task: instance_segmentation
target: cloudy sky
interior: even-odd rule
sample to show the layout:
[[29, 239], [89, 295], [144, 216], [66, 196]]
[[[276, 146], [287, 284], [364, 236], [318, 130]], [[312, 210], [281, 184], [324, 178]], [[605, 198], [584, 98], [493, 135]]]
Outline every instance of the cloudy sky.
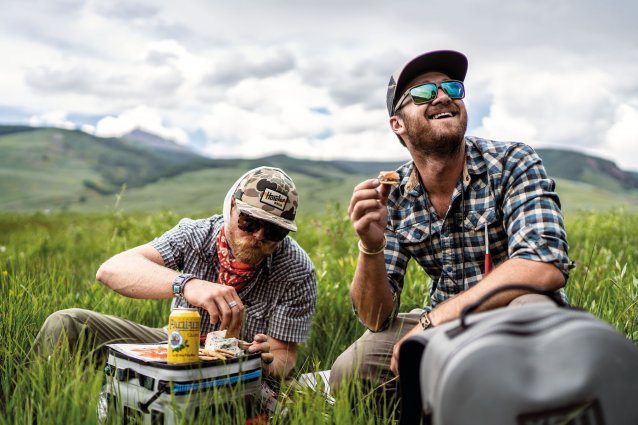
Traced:
[[101, 136], [119, 136], [139, 127], [216, 157], [256, 157], [279, 152], [304, 158], [405, 159], [408, 154], [389, 130], [384, 93], [389, 76], [402, 62], [425, 50], [456, 49], [468, 55], [470, 66], [466, 81], [469, 134], [502, 140], [520, 140], [538, 148], [550, 146], [585, 150], [612, 160], [624, 168], [638, 171], [638, 2], [632, 0], [457, 0], [449, 3], [420, 0], [259, 0], [182, 0], [3, 0], [0, 20], [0, 122], [77, 128]]

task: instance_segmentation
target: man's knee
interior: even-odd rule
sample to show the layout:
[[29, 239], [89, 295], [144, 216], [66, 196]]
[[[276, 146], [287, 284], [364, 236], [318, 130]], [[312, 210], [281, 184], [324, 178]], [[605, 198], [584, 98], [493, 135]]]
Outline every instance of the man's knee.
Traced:
[[345, 351], [339, 355], [331, 367], [329, 381], [330, 389], [331, 393], [335, 394], [344, 381], [351, 381], [355, 376], [355, 372], [357, 369], [357, 363], [354, 358], [355, 349], [353, 345]]
[[77, 308], [73, 308], [69, 309], [61, 310], [55, 312], [48, 316], [41, 329], [54, 333], [64, 332], [67, 334], [77, 332], [78, 328], [82, 327], [87, 322], [88, 316], [88, 312], [85, 310]]
[[47, 357], [51, 355], [53, 351], [65, 345], [71, 349], [75, 346], [89, 315], [88, 311], [76, 308], [57, 311], [48, 316], [41, 328], [37, 336], [32, 349], [32, 355], [36, 357]]

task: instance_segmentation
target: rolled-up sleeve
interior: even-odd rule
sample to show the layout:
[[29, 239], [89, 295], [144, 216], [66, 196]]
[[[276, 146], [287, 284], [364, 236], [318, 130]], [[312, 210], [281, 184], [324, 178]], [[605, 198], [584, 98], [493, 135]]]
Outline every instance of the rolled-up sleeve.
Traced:
[[183, 219], [173, 228], [151, 242], [151, 245], [158, 250], [164, 261], [166, 267], [173, 269], [180, 269], [182, 268], [185, 249], [185, 233], [183, 228], [187, 223], [188, 219]]
[[520, 258], [554, 264], [567, 278], [570, 270], [576, 265], [568, 258], [568, 245], [558, 196], [555, 191], [555, 183], [547, 175], [540, 158], [532, 149], [524, 145], [514, 145], [503, 175], [506, 191], [503, 201], [503, 221], [509, 237], [509, 258]]

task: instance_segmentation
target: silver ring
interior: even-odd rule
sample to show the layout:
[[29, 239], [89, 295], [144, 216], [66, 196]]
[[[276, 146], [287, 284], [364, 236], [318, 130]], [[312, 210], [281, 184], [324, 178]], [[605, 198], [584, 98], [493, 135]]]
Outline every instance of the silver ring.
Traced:
[[228, 303], [228, 304], [231, 309], [236, 307], [237, 306], [237, 302], [234, 300], [232, 300], [232, 301]]

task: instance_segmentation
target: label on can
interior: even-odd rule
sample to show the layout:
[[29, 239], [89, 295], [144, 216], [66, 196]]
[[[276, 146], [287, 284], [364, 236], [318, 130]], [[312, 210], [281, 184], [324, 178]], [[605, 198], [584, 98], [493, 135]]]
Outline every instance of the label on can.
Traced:
[[169, 316], [168, 331], [168, 345], [167, 362], [171, 364], [194, 363], [199, 361], [200, 323], [200, 315], [196, 308], [174, 308]]

